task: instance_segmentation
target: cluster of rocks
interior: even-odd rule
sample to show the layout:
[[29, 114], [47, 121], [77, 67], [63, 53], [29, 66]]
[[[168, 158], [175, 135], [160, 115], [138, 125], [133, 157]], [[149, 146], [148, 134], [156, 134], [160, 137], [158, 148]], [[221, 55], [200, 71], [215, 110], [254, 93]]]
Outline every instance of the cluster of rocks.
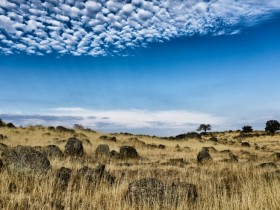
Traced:
[[[103, 183], [105, 182], [109, 184], [114, 184], [115, 180], [115, 177], [111, 175], [108, 171], [105, 170], [105, 165], [101, 164], [99, 164], [96, 168], [92, 168], [85, 166], [78, 170], [76, 174], [74, 175], [76, 179], [79, 179], [84, 178], [88, 183], [97, 184]], [[57, 183], [65, 187], [67, 186], [73, 173], [71, 169], [63, 167], [62, 167], [56, 172]]]
[[0, 134], [0, 141], [2, 141], [8, 138], [6, 137], [8, 136], [6, 136], [2, 134]]
[[139, 155], [137, 151], [134, 147], [130, 146], [121, 146], [119, 152], [118, 152], [114, 150], [110, 151], [110, 149], [108, 145], [104, 144], [99, 144], [95, 151], [96, 158], [97, 157], [102, 157], [117, 158], [115, 159], [122, 158], [129, 158], [134, 159], [139, 157]]
[[242, 142], [241, 145], [243, 147], [250, 147], [250, 143], [246, 142]]
[[166, 146], [162, 144], [156, 145], [158, 144], [148, 144], [143, 141], [140, 140], [136, 137], [131, 137], [133, 138], [129, 138], [127, 142], [126, 140], [125, 144], [131, 145], [133, 146], [144, 147], [154, 149], [152, 148], [165, 149], [166, 147]]
[[212, 160], [212, 158], [210, 154], [209, 155], [209, 150], [205, 147], [203, 147], [201, 151], [198, 153], [197, 157], [197, 161], [200, 163], [204, 163]]
[[[153, 178], [145, 178], [136, 181], [130, 184], [126, 193], [125, 197], [127, 202], [137, 205], [151, 205], [156, 204], [161, 205], [165, 202], [171, 205], [178, 205], [180, 200], [184, 201], [193, 202], [197, 200], [198, 196], [198, 192], [197, 187], [193, 184], [182, 182], [173, 183], [169, 186], [164, 185], [162, 182], [157, 179]], [[183, 197], [185, 199], [179, 199]]]
[[65, 150], [63, 155], [63, 153], [58, 146], [54, 145], [49, 145], [44, 147], [38, 146], [33, 147], [29, 146], [17, 146], [13, 148], [9, 148], [6, 144], [0, 143], [1, 161], [5, 167], [8, 171], [15, 172], [31, 174], [46, 174], [51, 168], [50, 162], [48, 158], [61, 158], [65, 156], [77, 157], [83, 155], [83, 146], [81, 141], [75, 138], [69, 138], [65, 146]]
[[[198, 153], [197, 157], [197, 161], [200, 163], [204, 163], [212, 160], [212, 155], [211, 157], [210, 153], [215, 153], [219, 152], [213, 147], [202, 147], [202, 150]], [[223, 159], [224, 162], [238, 162], [238, 157], [230, 150], [223, 150], [219, 153], [227, 155], [227, 158]]]
[[114, 136], [112, 137], [104, 135], [102, 136], [100, 136], [99, 139], [102, 140], [106, 141], [117, 142], [116, 136], [115, 138]]
[[3, 164], [7, 169], [9, 171], [14, 173], [15, 172], [30, 174], [40, 174], [38, 175], [46, 174], [51, 168], [50, 162], [47, 157], [47, 156], [33, 148], [29, 146], [17, 146], [12, 149], [7, 149], [3, 151], [1, 155]]
[[62, 126], [58, 126], [54, 128], [54, 127], [51, 126], [47, 128], [50, 130], [52, 130], [58, 132], [66, 132], [74, 134], [75, 132], [75, 130], [67, 128]]

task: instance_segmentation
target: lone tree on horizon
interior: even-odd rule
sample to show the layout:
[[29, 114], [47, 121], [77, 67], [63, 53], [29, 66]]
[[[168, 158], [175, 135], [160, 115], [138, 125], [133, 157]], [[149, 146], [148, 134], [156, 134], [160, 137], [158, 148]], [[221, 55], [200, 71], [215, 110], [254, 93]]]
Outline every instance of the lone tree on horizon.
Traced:
[[247, 125], [242, 127], [242, 132], [246, 134], [253, 132], [253, 130], [252, 126], [249, 126]]
[[207, 133], [207, 131], [211, 130], [211, 125], [209, 124], [202, 124], [198, 127], [197, 131], [204, 131], [204, 133]]
[[1, 127], [5, 126], [5, 122], [0, 118], [0, 127]]
[[265, 131], [267, 132], [271, 132], [269, 133], [273, 134], [277, 131], [280, 130], [280, 123], [276, 120], [270, 120], [266, 122], [266, 123]]

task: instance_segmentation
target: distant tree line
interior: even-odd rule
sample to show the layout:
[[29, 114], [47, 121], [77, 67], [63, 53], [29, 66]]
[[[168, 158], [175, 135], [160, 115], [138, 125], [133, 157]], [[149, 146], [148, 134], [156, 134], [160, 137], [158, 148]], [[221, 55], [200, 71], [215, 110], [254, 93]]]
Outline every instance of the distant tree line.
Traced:
[[14, 124], [10, 123], [5, 123], [0, 117], [0, 127], [6, 127], [11, 128], [15, 128]]
[[[276, 120], [271, 120], [267, 121], [265, 126], [265, 130], [267, 133], [274, 134], [278, 131], [280, 130], [280, 123]], [[200, 125], [197, 129], [197, 131], [202, 131], [202, 134], [207, 134], [207, 131], [210, 131], [212, 128], [213, 127], [209, 124], [200, 124]], [[241, 132], [245, 134], [249, 134], [249, 133], [253, 132], [253, 130], [252, 126], [248, 125], [244, 125], [246, 126], [243, 126]], [[14, 124], [4, 122], [0, 117], [0, 127], [2, 127], [15, 128]], [[83, 130], [85, 129], [82, 125], [78, 124], [76, 124], [72, 127], [75, 129], [79, 130]]]
[[[265, 130], [267, 133], [274, 134], [278, 131], [280, 130], [280, 123], [276, 120], [271, 120], [267, 121], [265, 126]], [[200, 124], [200, 125], [197, 129], [197, 131], [202, 131], [203, 134], [205, 134], [212, 129], [211, 125], [209, 124]], [[244, 127], [243, 125], [241, 132], [245, 134], [248, 134], [253, 132], [253, 130], [252, 126], [246, 125]]]

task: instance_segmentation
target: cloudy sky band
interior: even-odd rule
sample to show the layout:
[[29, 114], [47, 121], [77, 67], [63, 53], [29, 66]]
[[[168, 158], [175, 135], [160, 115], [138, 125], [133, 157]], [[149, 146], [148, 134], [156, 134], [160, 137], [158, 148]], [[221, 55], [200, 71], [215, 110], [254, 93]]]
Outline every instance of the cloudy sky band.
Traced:
[[193, 0], [189, 1], [173, 0], [150, 1], [138, 0], [125, 1], [113, 0], [49, 0], [43, 1], [21, 0], [0, 0], [0, 52], [4, 54], [11, 54], [23, 52], [30, 54], [43, 55], [54, 53], [62, 55], [69, 54], [77, 56], [84, 55], [97, 56], [116, 55], [127, 55], [129, 50], [137, 48], [147, 47], [147, 44], [151, 42], [159, 42], [173, 38], [183, 36], [191, 36], [195, 34], [205, 35], [210, 34], [215, 35], [234, 34], [238, 33], [244, 27], [257, 24], [271, 16], [275, 13], [280, 11], [280, 2], [277, 0], [269, 0], [260, 2], [255, 0], [245, 0], [241, 1], [225, 0]]

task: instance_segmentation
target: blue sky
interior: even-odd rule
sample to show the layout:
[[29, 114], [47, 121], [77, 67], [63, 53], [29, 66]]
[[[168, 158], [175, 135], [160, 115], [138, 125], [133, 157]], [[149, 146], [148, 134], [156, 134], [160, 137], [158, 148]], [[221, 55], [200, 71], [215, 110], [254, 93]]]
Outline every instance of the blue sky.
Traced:
[[[240, 3], [236, 1], [229, 6], [227, 1], [194, 1], [195, 3], [164, 0], [160, 3], [144, 1], [130, 1], [125, 4], [115, 1], [77, 1], [75, 6], [72, 1], [58, 1], [56, 8], [60, 9], [55, 16], [45, 23], [39, 17], [50, 12], [55, 3], [51, 0], [47, 1], [50, 5], [34, 5], [31, 1], [19, 9], [15, 6], [23, 3], [19, 0], [8, 1], [2, 0], [0, 4], [0, 65], [0, 117], [18, 125], [39, 124], [72, 126], [75, 122], [97, 130], [109, 132], [128, 132], [164, 135], [172, 135], [193, 130], [201, 123], [211, 123], [214, 130], [236, 129], [248, 124], [257, 129], [262, 129], [267, 120], [280, 118], [280, 94], [278, 94], [280, 73], [280, 2], [271, 0], [265, 3], [249, 0]], [[108, 18], [97, 25], [77, 24], [76, 29], [74, 24], [87, 18], [88, 23], [97, 20], [101, 13]], [[130, 17], [138, 18], [139, 27], [133, 26], [134, 31], [127, 31], [128, 26], [135, 24], [131, 21], [123, 22]], [[162, 17], [160, 23], [154, 18], [164, 9], [170, 13]], [[45, 38], [40, 39], [38, 34], [42, 30], [47, 36], [50, 43], [42, 42]], [[83, 38], [88, 36], [95, 36], [81, 46]], [[113, 27], [121, 27], [113, 35], [109, 33]], [[70, 29], [74, 32], [86, 32], [76, 34], [77, 39], [73, 39], [74, 33], [67, 33]], [[110, 14], [114, 14], [115, 21], [109, 20]], [[16, 27], [9, 26], [11, 22], [18, 23]], [[51, 33], [61, 31], [54, 38]], [[98, 46], [92, 43], [99, 39]], [[63, 37], [59, 43], [53, 42]], [[114, 26], [120, 22], [123, 26]], [[129, 39], [132, 35], [137, 38]]]

